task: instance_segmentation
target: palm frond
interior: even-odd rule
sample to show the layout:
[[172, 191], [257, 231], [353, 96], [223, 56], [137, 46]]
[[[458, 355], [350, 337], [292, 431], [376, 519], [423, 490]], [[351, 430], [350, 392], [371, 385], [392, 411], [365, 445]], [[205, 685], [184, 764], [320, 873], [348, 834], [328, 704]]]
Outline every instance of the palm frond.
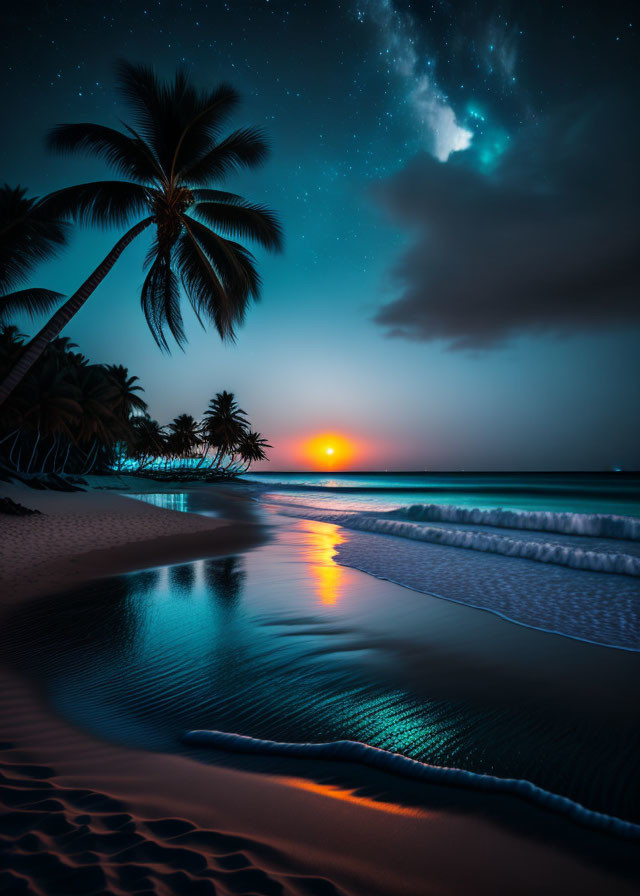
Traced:
[[157, 178], [160, 172], [152, 157], [141, 139], [127, 135], [113, 128], [91, 123], [59, 124], [51, 130], [47, 137], [47, 145], [50, 150], [61, 153], [74, 152], [84, 153], [103, 159], [118, 173], [141, 183], [147, 183]]
[[80, 223], [97, 225], [103, 227], [128, 225], [135, 217], [148, 210], [154, 192], [136, 183], [124, 181], [98, 181], [65, 188], [50, 194], [45, 201], [48, 209], [53, 213], [63, 218], [69, 218]]
[[232, 237], [243, 239], [251, 239], [268, 249], [278, 251], [282, 250], [282, 228], [276, 215], [264, 206], [247, 202], [239, 197], [235, 198], [214, 202], [199, 202], [192, 208], [192, 212], [201, 218], [209, 225], [222, 230]]
[[232, 310], [230, 301], [218, 272], [213, 265], [191, 231], [187, 230], [179, 239], [176, 245], [176, 263], [185, 292], [193, 309], [201, 323], [203, 314], [213, 322], [221, 338], [233, 340], [234, 336]]
[[9, 293], [0, 297], [0, 323], [6, 320], [11, 316], [22, 313], [26, 313], [33, 317], [39, 314], [51, 311], [64, 297], [61, 293], [42, 288], [29, 288]]
[[0, 292], [7, 292], [17, 287], [38, 264], [53, 257], [66, 245], [70, 230], [68, 223], [63, 221], [40, 199], [27, 197], [25, 188], [19, 187], [11, 187], [6, 184], [0, 188]]
[[184, 119], [183, 129], [175, 148], [171, 166], [171, 177], [210, 149], [212, 143], [219, 135], [222, 123], [228, 117], [239, 101], [239, 95], [230, 85], [222, 83], [215, 90], [199, 94], [193, 90], [189, 91], [183, 88], [179, 107]]
[[117, 87], [119, 93], [133, 111], [137, 127], [146, 141], [153, 145], [162, 127], [163, 113], [163, 105], [161, 99], [163, 88], [153, 69], [145, 66], [131, 63], [126, 60], [120, 60], [116, 65]]
[[178, 280], [172, 269], [170, 258], [160, 254], [152, 264], [143, 285], [141, 295], [141, 304], [149, 327], [156, 342], [160, 348], [169, 353], [170, 349], [165, 333], [167, 327], [181, 349], [186, 341], [180, 309], [180, 292]]
[[225, 291], [233, 303], [233, 319], [237, 322], [242, 322], [249, 300], [259, 300], [261, 282], [254, 263], [254, 255], [237, 242], [224, 238], [203, 224], [190, 217], [185, 215], [185, 220], [200, 245], [204, 250], [218, 273]]
[[268, 154], [268, 145], [262, 131], [257, 128], [245, 128], [234, 132], [205, 154], [180, 169], [178, 176], [181, 182], [191, 185], [203, 185], [216, 180], [223, 180], [226, 176], [243, 168], [257, 166], [265, 160]]
[[222, 124], [237, 104], [239, 97], [235, 90], [227, 84], [221, 84], [216, 89], [202, 92], [195, 89], [185, 72], [179, 69], [171, 82], [162, 83], [151, 68], [122, 61], [117, 67], [119, 92], [133, 110], [137, 127], [146, 142], [151, 146], [167, 178], [174, 171], [200, 157], [210, 149], [213, 141], [219, 134]]

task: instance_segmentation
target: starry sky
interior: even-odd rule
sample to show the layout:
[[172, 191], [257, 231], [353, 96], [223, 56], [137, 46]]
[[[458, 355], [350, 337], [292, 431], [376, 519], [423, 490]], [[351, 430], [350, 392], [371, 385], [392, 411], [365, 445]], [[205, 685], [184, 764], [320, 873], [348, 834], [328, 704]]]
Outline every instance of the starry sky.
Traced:
[[[229, 80], [244, 98], [232, 126], [259, 125], [270, 135], [271, 155], [261, 168], [237, 176], [225, 187], [277, 209], [285, 226], [285, 252], [275, 257], [256, 250], [264, 285], [262, 301], [252, 309], [235, 345], [226, 346], [187, 317], [187, 352], [159, 353], [138, 305], [146, 240], [132, 246], [65, 332], [95, 361], [123, 363], [142, 379], [152, 415], [165, 423], [181, 411], [200, 415], [215, 391], [233, 390], [257, 427], [272, 441], [270, 470], [305, 469], [304, 441], [317, 433], [334, 432], [352, 441], [350, 469], [519, 470], [640, 468], [640, 301], [639, 59], [637, 7], [634, 2], [407, 2], [403, 0], [344, 2], [113, 0], [105, 4], [25, 0], [2, 14], [0, 80], [4, 126], [0, 148], [3, 180], [39, 195], [69, 184], [106, 177], [102, 162], [47, 154], [42, 136], [59, 121], [96, 121], [116, 127], [127, 112], [115, 94], [113, 68], [119, 56], [152, 65], [164, 76], [181, 64], [202, 87]], [[116, 241], [118, 231], [81, 230], [63, 256], [39, 270], [36, 284], [71, 294]]]

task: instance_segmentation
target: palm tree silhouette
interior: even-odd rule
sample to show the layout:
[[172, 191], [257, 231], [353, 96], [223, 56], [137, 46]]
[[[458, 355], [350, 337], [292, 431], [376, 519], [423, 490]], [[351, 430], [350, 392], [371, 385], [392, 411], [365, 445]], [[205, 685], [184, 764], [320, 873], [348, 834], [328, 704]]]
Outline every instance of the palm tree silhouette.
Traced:
[[246, 412], [238, 406], [233, 393], [224, 391], [216, 394], [209, 404], [203, 420], [203, 432], [207, 442], [207, 451], [211, 448], [215, 448], [215, 454], [211, 465], [216, 467], [224, 455], [232, 454], [240, 438], [249, 428]]
[[260, 280], [252, 254], [234, 239], [250, 239], [270, 250], [281, 249], [281, 227], [274, 213], [237, 195], [206, 187], [240, 168], [255, 166], [266, 157], [267, 147], [261, 132], [253, 128], [240, 129], [220, 140], [222, 125], [239, 101], [236, 91], [224, 84], [214, 90], [198, 91], [182, 71], [171, 81], [162, 84], [151, 69], [122, 61], [118, 68], [118, 90], [133, 112], [132, 123], [119, 130], [92, 123], [67, 124], [56, 127], [49, 136], [49, 146], [56, 151], [89, 153], [106, 161], [123, 179], [81, 184], [52, 193], [43, 205], [51, 216], [102, 226], [130, 226], [89, 278], [57, 311], [26, 348], [0, 386], [0, 405], [46, 348], [83, 305], [106, 276], [128, 245], [147, 228], [154, 227], [154, 236], [145, 261], [148, 272], [141, 291], [142, 306], [150, 329], [159, 347], [169, 350], [166, 330], [181, 347], [186, 342], [180, 305], [180, 283], [200, 322], [211, 321], [222, 339], [234, 339], [235, 327], [243, 321], [249, 302], [259, 297]]
[[249, 468], [251, 463], [267, 459], [266, 450], [272, 447], [264, 437], [258, 432], [251, 430], [242, 434], [236, 446], [236, 454], [241, 459], [242, 466], [237, 472], [246, 472]]
[[6, 184], [0, 187], [0, 323], [6, 321], [10, 315], [27, 311], [31, 316], [49, 311], [64, 297], [60, 293], [41, 288], [16, 289], [35, 268], [38, 264], [52, 257], [66, 245], [70, 225], [63, 221], [47, 206], [46, 201], [36, 198], [28, 198], [23, 187], [13, 188]]
[[164, 428], [155, 420], [146, 416], [132, 418], [130, 429], [130, 435], [126, 444], [126, 454], [138, 464], [138, 470], [143, 470], [151, 462], [166, 455], [168, 449]]
[[192, 415], [186, 414], [181, 414], [168, 425], [167, 446], [168, 452], [175, 457], [184, 460], [188, 459], [193, 456], [195, 449], [201, 444], [200, 427], [198, 423]]
[[19, 438], [13, 445], [9, 458], [18, 470], [30, 473], [43, 442], [50, 439], [55, 451], [52, 458], [50, 451], [46, 456], [55, 464], [60, 449], [68, 448], [67, 457], [73, 442], [73, 428], [81, 412], [78, 389], [70, 380], [65, 369], [61, 368], [54, 357], [48, 357], [37, 367], [20, 396], [21, 400], [16, 409], [20, 423]]
[[[92, 471], [127, 470], [166, 479], [202, 477], [203, 481], [230, 478], [247, 471], [252, 462], [265, 459], [267, 448], [271, 447], [261, 435], [251, 429], [246, 415], [231, 392], [221, 391], [212, 399], [201, 423], [190, 414], [181, 414], [166, 428], [148, 416], [138, 379], [121, 365], [93, 364], [67, 337], [56, 337], [0, 410], [0, 477], [17, 476], [35, 487], [66, 487], [70, 484], [59, 476], [85, 475]], [[23, 350], [25, 337], [12, 325], [0, 329], [0, 367], [6, 366]]]
[[140, 385], [138, 376], [130, 376], [127, 368], [122, 365], [106, 365], [106, 371], [116, 387], [117, 393], [116, 409], [118, 416], [127, 421], [135, 414], [140, 415], [145, 413], [147, 409], [147, 404], [137, 392], [144, 392], [144, 388]]

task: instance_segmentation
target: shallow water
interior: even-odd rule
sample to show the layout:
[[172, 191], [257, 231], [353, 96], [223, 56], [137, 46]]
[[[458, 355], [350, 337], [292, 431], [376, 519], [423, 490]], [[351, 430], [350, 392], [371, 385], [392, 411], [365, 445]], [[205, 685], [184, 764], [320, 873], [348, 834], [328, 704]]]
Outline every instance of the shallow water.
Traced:
[[338, 562], [416, 590], [488, 610], [517, 623], [606, 646], [640, 651], [640, 525], [639, 476], [635, 474], [573, 474], [341, 474], [334, 477], [318, 474], [258, 474], [251, 479], [262, 504], [284, 515], [330, 523], [359, 533], [337, 548]]
[[188, 729], [218, 729], [279, 741], [357, 740], [430, 763], [505, 777], [522, 778], [602, 812], [640, 822], [637, 697], [640, 692], [640, 656], [632, 653], [594, 646], [514, 625], [490, 614], [410, 591], [337, 564], [333, 555], [361, 534], [310, 521], [282, 521], [275, 515], [276, 540], [247, 554], [155, 569], [118, 577], [29, 605], [11, 620], [3, 637], [7, 656], [39, 681], [55, 710], [82, 727], [116, 741], [152, 749], [189, 752], [180, 740]]

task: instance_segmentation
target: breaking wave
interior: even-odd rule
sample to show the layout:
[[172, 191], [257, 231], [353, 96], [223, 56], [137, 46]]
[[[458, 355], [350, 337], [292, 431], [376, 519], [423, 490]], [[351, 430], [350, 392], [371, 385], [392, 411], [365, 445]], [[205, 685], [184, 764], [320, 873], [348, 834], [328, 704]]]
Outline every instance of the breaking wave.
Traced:
[[405, 508], [399, 508], [386, 515], [393, 517], [399, 517], [421, 522], [440, 522], [488, 526], [501, 528], [531, 530], [572, 535], [640, 541], [640, 519], [627, 516], [604, 514], [563, 513], [559, 512], [514, 510], [500, 508], [490, 509], [474, 508], [440, 504], [418, 504]]
[[193, 730], [185, 734], [182, 740], [186, 743], [207, 746], [224, 751], [247, 754], [291, 756], [298, 758], [354, 762], [395, 774], [432, 783], [458, 786], [488, 792], [513, 794], [583, 824], [629, 838], [640, 839], [640, 825], [588, 809], [568, 798], [543, 789], [526, 780], [502, 778], [460, 769], [431, 765], [357, 741], [345, 740], [326, 743], [290, 743], [258, 739], [233, 733], [211, 730]]
[[[498, 525], [494, 522], [489, 522], [488, 517], [502, 519], [504, 528], [507, 519], [516, 516], [521, 525], [512, 528], [535, 528], [530, 524], [537, 517], [578, 517], [587, 515], [571, 514], [540, 514], [521, 511], [487, 511], [439, 505], [417, 505], [407, 510], [403, 509], [382, 515], [359, 513], [341, 513], [305, 512], [304, 515], [318, 521], [336, 524], [351, 529], [453, 547], [498, 554], [589, 571], [640, 577], [640, 557], [625, 553], [579, 547], [571, 544], [527, 539], [471, 529], [444, 528], [400, 520], [393, 517], [410, 513], [424, 513], [423, 519], [440, 519], [445, 522], [471, 523], [473, 515], [486, 515], [487, 519], [479, 525]], [[627, 522], [626, 518], [620, 517], [620, 521]], [[299, 515], [289, 510], [290, 515]], [[451, 519], [446, 519], [451, 510]]]

